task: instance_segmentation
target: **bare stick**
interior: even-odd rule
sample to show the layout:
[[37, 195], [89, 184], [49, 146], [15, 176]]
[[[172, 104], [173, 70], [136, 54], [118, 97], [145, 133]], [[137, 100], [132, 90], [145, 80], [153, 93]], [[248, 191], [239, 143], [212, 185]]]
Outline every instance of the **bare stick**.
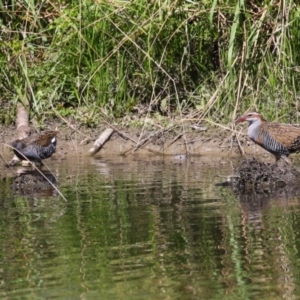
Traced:
[[[244, 155], [245, 153], [242, 146], [241, 145], [237, 134], [235, 134], [238, 145], [238, 149], [239, 149], [241, 155]], [[240, 132], [241, 134], [241, 131]]]
[[132, 141], [133, 142], [136, 144], [137, 144], [137, 141], [136, 141], [127, 135], [123, 133], [123, 132], [119, 130], [114, 126], [109, 123], [110, 122], [104, 121], [108, 126], [109, 126], [120, 135], [123, 139]]
[[110, 128], [107, 128], [99, 137], [94, 143], [94, 145], [89, 151], [89, 155], [93, 156], [95, 154], [99, 151], [102, 147], [109, 139], [114, 132], [114, 130]]
[[[181, 133], [175, 137], [169, 144], [167, 147], [168, 148], [169, 147], [179, 139], [182, 137], [184, 133]], [[190, 142], [186, 141], [185, 140], [184, 144], [188, 144]]]
[[132, 153], [135, 152], [149, 141], [150, 139], [151, 138], [155, 136], [160, 134], [161, 133], [166, 132], [172, 129], [170, 128], [166, 129], [161, 129], [151, 134], [147, 137], [140, 141], [132, 151]]

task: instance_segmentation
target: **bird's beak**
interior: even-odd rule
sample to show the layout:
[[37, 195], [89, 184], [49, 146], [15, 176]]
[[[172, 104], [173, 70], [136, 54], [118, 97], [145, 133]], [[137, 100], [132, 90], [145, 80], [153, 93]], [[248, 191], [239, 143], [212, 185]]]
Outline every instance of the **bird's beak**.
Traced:
[[236, 124], [239, 123], [246, 121], [244, 120], [246, 119], [242, 116], [243, 117], [239, 117], [235, 122]]

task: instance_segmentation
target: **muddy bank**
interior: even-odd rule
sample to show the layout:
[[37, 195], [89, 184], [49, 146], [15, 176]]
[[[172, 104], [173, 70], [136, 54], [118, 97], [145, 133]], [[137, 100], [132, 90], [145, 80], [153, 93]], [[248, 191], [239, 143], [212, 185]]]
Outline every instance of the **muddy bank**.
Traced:
[[284, 161], [279, 161], [275, 163], [266, 163], [253, 157], [249, 157], [241, 162], [237, 169], [237, 183], [245, 189], [248, 187], [258, 189], [262, 189], [266, 186], [272, 188], [283, 187], [289, 184], [300, 184], [300, 173], [292, 166], [288, 164]]
[[[108, 141], [94, 157], [117, 156], [124, 156], [126, 157], [140, 155], [152, 156], [163, 155], [173, 157], [177, 159], [186, 158], [186, 156], [204, 157], [208, 162], [220, 158], [228, 157], [233, 158], [247, 158], [250, 154], [254, 155], [264, 162], [269, 162], [273, 163], [275, 160], [273, 156], [256, 145], [247, 138], [246, 134], [246, 126], [243, 134], [237, 135], [231, 131], [210, 126], [200, 127], [196, 130], [191, 127], [186, 126], [186, 132], [182, 134], [182, 128], [151, 130], [115, 126], [116, 129]], [[73, 128], [60, 124], [55, 123], [46, 125], [44, 130], [53, 130], [57, 125], [59, 130], [58, 139], [57, 151], [50, 159], [46, 160], [47, 164], [52, 160], [66, 160], [71, 159], [75, 155], [87, 155], [94, 142], [104, 130], [110, 126], [104, 125], [92, 129], [77, 125], [72, 125]], [[13, 156], [11, 150], [4, 144], [10, 144], [17, 136], [15, 126], [1, 126], [0, 140], [1, 144], [0, 153], [6, 160], [10, 160]], [[4, 166], [3, 161], [0, 168], [1, 174], [5, 174], [8, 170]], [[296, 165], [299, 160], [299, 155], [290, 156]], [[79, 129], [74, 131], [74, 127]]]
[[[215, 169], [220, 177], [212, 179], [216, 182], [222, 183], [232, 176], [233, 180], [230, 185], [238, 196], [248, 194], [253, 195], [253, 192], [266, 196], [273, 191], [277, 191], [291, 184], [299, 183], [298, 161], [300, 155], [292, 155], [291, 159], [295, 168], [282, 164], [276, 165], [274, 157], [250, 141], [245, 134], [237, 136], [229, 130], [222, 130], [218, 128], [210, 127], [199, 131], [191, 129], [183, 135], [180, 129], [169, 131], [141, 130], [134, 128], [117, 128], [98, 153], [90, 158], [89, 151], [93, 146], [94, 142], [109, 126], [101, 126], [92, 129], [81, 126], [77, 132], [71, 128], [60, 125], [59, 129], [57, 149], [53, 156], [44, 161], [51, 170], [57, 170], [56, 165], [66, 166], [65, 178], [73, 178], [78, 160], [83, 160], [90, 164], [89, 159], [96, 165], [108, 159], [127, 164], [132, 160], [139, 160], [153, 162], [160, 160], [163, 156], [174, 163], [181, 163], [186, 161], [190, 164], [198, 164], [200, 168], [210, 167]], [[6, 168], [4, 161], [0, 165], [0, 174], [1, 180], [8, 179], [11, 183], [11, 187], [17, 194], [34, 195], [54, 195], [58, 192], [39, 175], [25, 169], [21, 175], [19, 167]], [[1, 128], [0, 138], [1, 142], [1, 156], [8, 161], [13, 157], [13, 152], [4, 144], [9, 144], [18, 137], [14, 126]], [[44, 130], [52, 130], [57, 126], [49, 126]], [[291, 194], [298, 193], [298, 189], [290, 190]], [[55, 178], [51, 182], [59, 185]], [[44, 172], [47, 167], [43, 167]]]

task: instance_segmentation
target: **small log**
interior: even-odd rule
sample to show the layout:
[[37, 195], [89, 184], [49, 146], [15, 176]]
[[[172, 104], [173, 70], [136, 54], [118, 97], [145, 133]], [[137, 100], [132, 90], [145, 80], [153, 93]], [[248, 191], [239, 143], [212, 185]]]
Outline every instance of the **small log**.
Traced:
[[29, 136], [31, 132], [31, 130], [29, 126], [29, 112], [20, 101], [17, 105], [16, 123], [17, 127], [18, 138], [21, 139], [23, 139]]
[[95, 154], [99, 151], [102, 147], [109, 139], [114, 132], [114, 130], [110, 128], [107, 128], [99, 137], [94, 143], [93, 147], [89, 149], [89, 155], [93, 156]]
[[[28, 137], [31, 133], [31, 129], [29, 126], [29, 111], [30, 107], [28, 99], [24, 96], [23, 102], [24, 102], [26, 106], [26, 108], [22, 102], [18, 102], [17, 105], [16, 120], [16, 124], [17, 128], [16, 128], [18, 136], [18, 139], [23, 139]], [[20, 161], [18, 157], [15, 154], [11, 160], [10, 159], [9, 165], [12, 166], [16, 164]]]

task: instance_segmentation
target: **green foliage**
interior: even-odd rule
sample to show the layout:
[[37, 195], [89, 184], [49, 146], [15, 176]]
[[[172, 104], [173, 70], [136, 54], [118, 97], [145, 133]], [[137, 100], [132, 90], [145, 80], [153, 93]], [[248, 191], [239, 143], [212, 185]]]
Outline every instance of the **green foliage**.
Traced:
[[14, 1], [10, 7], [1, 3], [0, 44], [1, 102], [13, 105], [24, 96], [30, 100], [33, 118], [55, 108], [63, 115], [71, 111], [76, 114], [78, 106], [94, 111], [95, 107], [106, 109], [113, 115], [117, 117], [132, 110], [138, 104], [148, 105], [153, 110], [165, 115], [171, 114], [198, 108], [200, 116], [219, 120], [221, 114], [228, 120], [239, 110], [243, 111], [250, 107], [259, 109], [269, 117], [295, 120], [297, 116], [300, 54], [299, 55], [300, 10], [293, 0], [279, 4], [267, 1], [257, 2], [224, 0], [220, 1], [132, 1], [44, 1]]

